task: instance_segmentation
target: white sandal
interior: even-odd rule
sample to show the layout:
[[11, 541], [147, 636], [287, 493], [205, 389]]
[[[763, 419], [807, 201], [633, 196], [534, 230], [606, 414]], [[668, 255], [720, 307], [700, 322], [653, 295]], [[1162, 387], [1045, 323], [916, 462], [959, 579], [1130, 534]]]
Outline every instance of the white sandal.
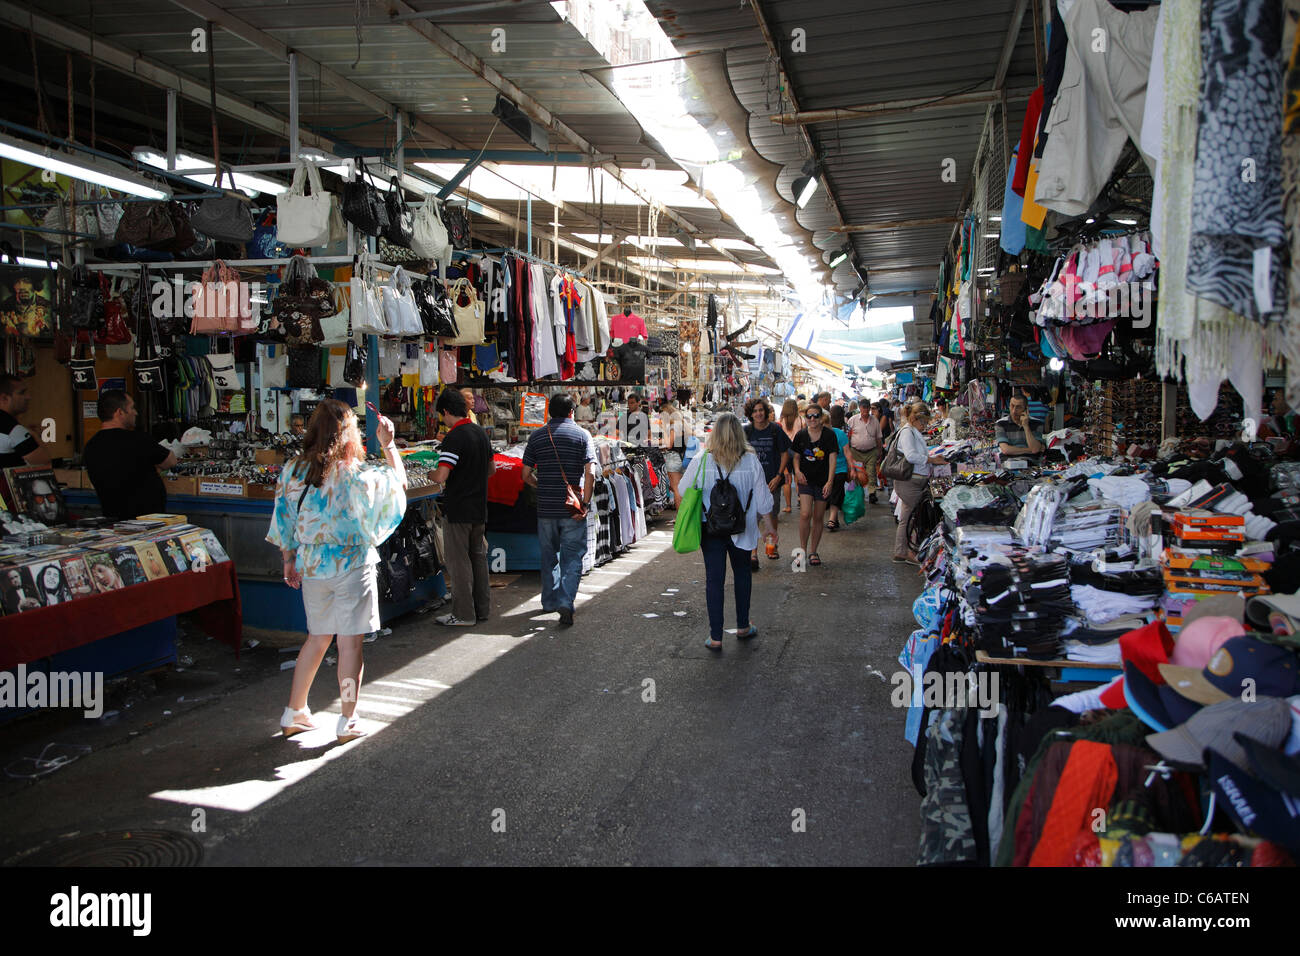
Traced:
[[360, 728], [358, 717], [354, 713], [353, 717], [340, 716], [336, 730], [337, 743], [344, 744], [366, 735], [365, 731]]
[[316, 729], [315, 725], [311, 721], [312, 715], [308, 706], [296, 711], [286, 705], [281, 718], [280, 724], [284, 738], [288, 738], [300, 733]]

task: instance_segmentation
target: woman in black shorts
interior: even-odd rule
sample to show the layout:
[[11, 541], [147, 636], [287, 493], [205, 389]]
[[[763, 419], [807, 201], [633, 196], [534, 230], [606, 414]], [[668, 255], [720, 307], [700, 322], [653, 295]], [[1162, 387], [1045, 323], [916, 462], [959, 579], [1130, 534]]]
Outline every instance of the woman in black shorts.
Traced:
[[834, 472], [838, 453], [838, 442], [832, 431], [825, 426], [825, 413], [819, 405], [810, 404], [805, 411], [805, 428], [797, 434], [792, 444], [792, 451], [797, 487], [800, 498], [799, 530], [801, 547], [805, 550], [810, 565], [817, 566], [822, 563], [816, 550], [820, 542], [828, 500], [832, 492]]

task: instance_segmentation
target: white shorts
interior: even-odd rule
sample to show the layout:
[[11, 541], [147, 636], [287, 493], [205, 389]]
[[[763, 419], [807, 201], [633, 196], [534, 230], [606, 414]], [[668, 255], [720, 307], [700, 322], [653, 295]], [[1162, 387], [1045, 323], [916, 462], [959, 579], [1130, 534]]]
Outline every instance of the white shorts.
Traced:
[[665, 463], [665, 470], [669, 473], [676, 473], [680, 474], [684, 472], [684, 468], [680, 451], [664, 449]]
[[364, 634], [379, 630], [380, 624], [377, 577], [377, 565], [370, 564], [339, 576], [328, 578], [303, 578], [302, 591], [309, 634], [316, 635], [341, 635]]

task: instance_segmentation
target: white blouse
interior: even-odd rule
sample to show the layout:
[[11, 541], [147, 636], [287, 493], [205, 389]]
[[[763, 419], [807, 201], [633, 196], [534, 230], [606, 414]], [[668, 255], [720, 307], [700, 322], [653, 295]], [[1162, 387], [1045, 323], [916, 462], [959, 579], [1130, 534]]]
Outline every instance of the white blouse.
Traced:
[[926, 476], [930, 475], [929, 454], [928, 447], [922, 435], [913, 426], [907, 425], [899, 429], [898, 442], [898, 448], [901, 455], [913, 465], [913, 476]]
[[[748, 452], [731, 471], [721, 470], [736, 490], [742, 502], [748, 502], [744, 532], [732, 536], [732, 544], [736, 547], [748, 551], [754, 550], [759, 542], [758, 515], [772, 512], [774, 500], [765, 478], [761, 464], [754, 452]], [[684, 493], [685, 489], [698, 486], [702, 489], [704, 511], [707, 515], [711, 493], [719, 473], [720, 467], [714, 458], [706, 453], [700, 453], [691, 459], [679, 483], [679, 489]], [[701, 476], [701, 466], [707, 466]]]

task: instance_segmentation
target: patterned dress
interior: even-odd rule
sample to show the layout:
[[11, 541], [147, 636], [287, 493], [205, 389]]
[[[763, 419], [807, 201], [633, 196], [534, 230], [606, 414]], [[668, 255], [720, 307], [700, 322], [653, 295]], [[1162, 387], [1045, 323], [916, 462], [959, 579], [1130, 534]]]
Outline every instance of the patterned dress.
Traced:
[[306, 469], [286, 465], [278, 484], [271, 525], [266, 539], [284, 550], [297, 551], [297, 570], [305, 578], [333, 578], [378, 561], [377, 546], [387, 539], [402, 521], [406, 508], [406, 495], [396, 472], [385, 465], [352, 464], [331, 469], [319, 488], [311, 488], [304, 494]]

